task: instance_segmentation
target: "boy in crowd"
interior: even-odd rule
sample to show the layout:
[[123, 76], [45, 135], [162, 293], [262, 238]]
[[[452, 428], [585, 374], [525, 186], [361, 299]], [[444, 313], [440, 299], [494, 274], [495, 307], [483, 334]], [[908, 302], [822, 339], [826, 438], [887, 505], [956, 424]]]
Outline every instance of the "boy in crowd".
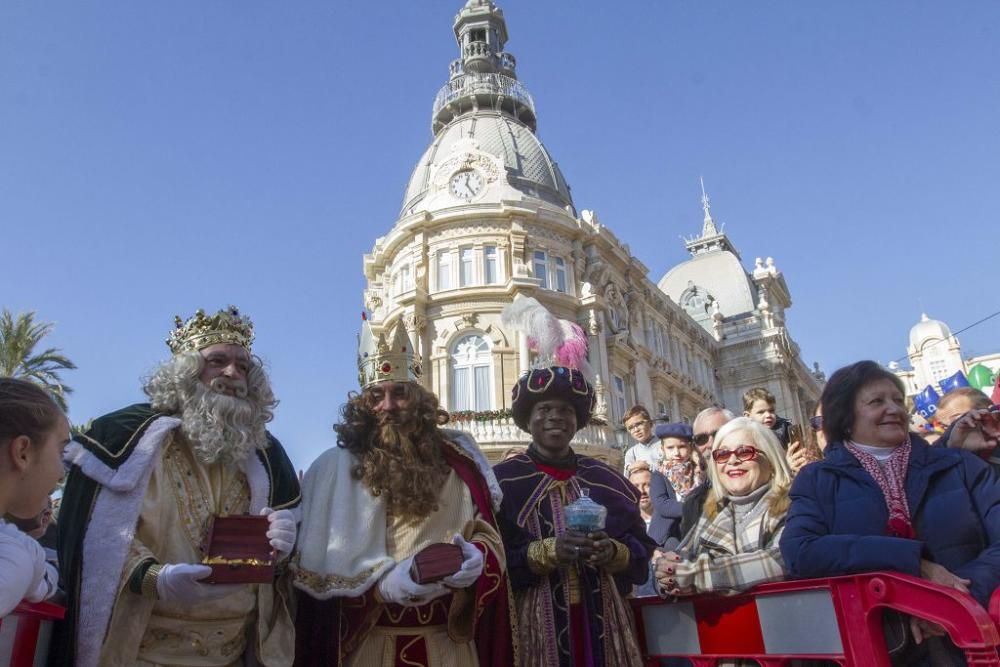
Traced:
[[766, 388], [756, 387], [749, 390], [743, 395], [744, 415], [765, 425], [773, 431], [783, 446], [787, 449], [791, 440], [792, 422], [777, 415], [776, 410], [776, 399]]
[[624, 473], [627, 477], [631, 468], [637, 461], [644, 461], [649, 465], [650, 469], [655, 470], [663, 456], [660, 441], [653, 433], [653, 422], [647, 409], [641, 405], [635, 405], [626, 412], [623, 419], [623, 424], [631, 437], [637, 443], [627, 450], [624, 459]]

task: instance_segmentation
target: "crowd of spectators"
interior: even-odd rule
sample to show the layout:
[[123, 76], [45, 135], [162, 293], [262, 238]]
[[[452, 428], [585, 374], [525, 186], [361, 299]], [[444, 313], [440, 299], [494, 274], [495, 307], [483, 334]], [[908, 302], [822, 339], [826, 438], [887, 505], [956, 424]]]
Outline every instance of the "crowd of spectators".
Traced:
[[[774, 395], [760, 387], [744, 395], [744, 416], [737, 418], [721, 408], [710, 408], [697, 415], [692, 427], [677, 422], [651, 428], [660, 445], [658, 465], [637, 464], [640, 452], [626, 459], [626, 469], [635, 483], [649, 484], [642, 496], [649, 534], [659, 545], [652, 562], [653, 580], [637, 592], [672, 598], [704, 593], [732, 594], [761, 583], [789, 578], [825, 577], [880, 570], [903, 572], [967, 593], [985, 607], [1000, 581], [1000, 457], [995, 456], [1000, 435], [1000, 417], [990, 399], [977, 389], [963, 388], [948, 392], [938, 404], [938, 421], [947, 431], [933, 446], [911, 430], [904, 386], [897, 377], [874, 362], [862, 361], [838, 370], [831, 376], [805, 430], [776, 414]], [[935, 665], [963, 664], [942, 627], [887, 611], [883, 621], [894, 664]], [[653, 440], [645, 439], [640, 451], [649, 457]], [[629, 414], [646, 414], [638, 405]]]

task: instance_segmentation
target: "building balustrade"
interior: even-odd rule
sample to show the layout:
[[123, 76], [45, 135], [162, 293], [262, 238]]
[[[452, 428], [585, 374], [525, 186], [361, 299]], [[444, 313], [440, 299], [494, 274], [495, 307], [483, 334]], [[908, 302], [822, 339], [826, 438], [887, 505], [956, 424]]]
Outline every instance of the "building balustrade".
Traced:
[[505, 75], [493, 73], [468, 73], [451, 80], [440, 89], [435, 98], [432, 115], [436, 117], [439, 111], [446, 106], [459, 99], [479, 95], [500, 96], [514, 100], [530, 110], [533, 116], [535, 112], [533, 98], [525, 86], [515, 79]]
[[[531, 441], [531, 435], [523, 431], [515, 424], [512, 417], [502, 417], [487, 419], [454, 415], [446, 427], [467, 432], [482, 446], [493, 449], [520, 446], [526, 447]], [[617, 445], [613, 430], [609, 426], [591, 424], [579, 430], [572, 441], [572, 445], [582, 445], [590, 447], [613, 448]]]
[[483, 42], [471, 42], [464, 47], [463, 53], [466, 58], [483, 57], [491, 57], [492, 55], [491, 51], [487, 43]]

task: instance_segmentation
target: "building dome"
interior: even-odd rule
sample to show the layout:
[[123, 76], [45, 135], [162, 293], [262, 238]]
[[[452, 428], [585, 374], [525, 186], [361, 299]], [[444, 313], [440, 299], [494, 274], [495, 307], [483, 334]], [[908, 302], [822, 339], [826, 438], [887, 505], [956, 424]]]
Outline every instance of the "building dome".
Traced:
[[478, 149], [499, 158], [506, 168], [508, 182], [514, 187], [527, 194], [561, 207], [572, 206], [570, 191], [557, 165], [541, 142], [529, 127], [506, 113], [480, 110], [474, 113], [460, 116], [439, 131], [416, 165], [406, 189], [401, 212], [404, 216], [419, 204], [428, 193], [431, 176], [437, 166], [452, 155], [459, 141], [471, 139], [476, 142]]
[[755, 290], [739, 259], [734, 253], [727, 250], [699, 254], [669, 270], [658, 283], [658, 287], [686, 310], [685, 297], [693, 293], [692, 287], [704, 292], [699, 299], [711, 299], [718, 303], [719, 311], [727, 318], [754, 311], [756, 307]]
[[921, 320], [911, 328], [909, 336], [909, 342], [910, 346], [918, 350], [922, 348], [924, 342], [930, 340], [948, 340], [952, 335], [950, 329], [943, 321], [930, 319], [925, 313], [921, 315]]

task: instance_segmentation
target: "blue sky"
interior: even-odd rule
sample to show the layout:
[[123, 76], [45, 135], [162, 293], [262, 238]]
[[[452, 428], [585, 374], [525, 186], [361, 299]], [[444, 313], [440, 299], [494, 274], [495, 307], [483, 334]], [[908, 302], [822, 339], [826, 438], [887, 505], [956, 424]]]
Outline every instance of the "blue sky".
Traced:
[[[393, 225], [411, 169], [430, 140], [430, 105], [457, 51], [450, 26], [462, 0], [377, 3], [89, 0], [0, 3], [0, 224], [3, 252], [0, 305], [58, 323], [50, 341], [77, 362], [70, 416], [80, 422], [142, 398], [139, 379], [168, 354], [163, 342], [175, 315], [236, 303], [256, 320], [257, 351], [269, 365], [281, 403], [273, 429], [301, 467], [334, 442], [330, 427], [355, 380], [355, 338], [361, 303], [363, 253]], [[556, 2], [502, 1], [520, 77], [536, 98], [540, 136], [562, 168], [579, 209], [593, 209], [649, 268], [653, 282], [686, 256], [680, 237], [701, 229], [698, 176], [704, 176], [716, 215], [750, 267], [755, 256], [773, 256], [793, 292], [789, 324], [807, 362], [818, 361], [827, 372], [863, 357], [885, 361], [904, 356], [908, 330], [924, 311], [957, 329], [1000, 309], [990, 273], [999, 249], [997, 215], [1000, 210], [1000, 82], [1000, 4], [986, 1], [696, 2]], [[960, 335], [964, 352], [982, 354], [1000, 349], [1000, 317]]]

